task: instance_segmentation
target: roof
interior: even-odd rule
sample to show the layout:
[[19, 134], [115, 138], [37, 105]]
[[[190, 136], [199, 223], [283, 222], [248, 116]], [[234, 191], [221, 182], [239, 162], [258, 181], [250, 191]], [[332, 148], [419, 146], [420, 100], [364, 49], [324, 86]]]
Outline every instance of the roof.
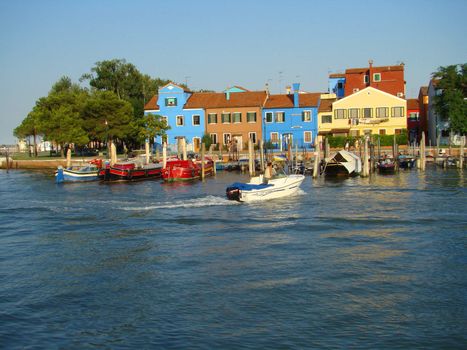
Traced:
[[159, 110], [159, 106], [157, 104], [158, 99], [158, 95], [154, 95], [144, 106], [144, 110]]
[[[379, 67], [373, 66], [371, 71], [375, 72], [396, 71], [404, 71], [404, 65], [396, 65], [392, 66], [377, 66]], [[364, 67], [366, 68], [354, 68], [346, 69], [345, 73], [348, 74], [360, 74], [365, 73], [369, 71], [369, 67]]]
[[335, 99], [321, 99], [320, 102], [318, 110], [318, 113], [323, 112], [331, 112], [332, 110], [332, 104], [337, 100]]
[[247, 91], [245, 92], [231, 92], [229, 100], [226, 99], [227, 93], [214, 93], [210, 92], [200, 93], [194, 93], [188, 100], [184, 108], [188, 109], [193, 108], [218, 108], [249, 107], [258, 107], [262, 106], [266, 98], [266, 91]]
[[419, 108], [419, 100], [417, 99], [407, 99], [407, 110], [418, 110]]
[[345, 73], [332, 73], [334, 74], [329, 74], [329, 78], [345, 78]]
[[[294, 94], [277, 94], [275, 95], [270, 95], [265, 104], [264, 108], [294, 108]], [[320, 98], [321, 93], [301, 93], [297, 96], [299, 96], [299, 107], [309, 107], [318, 106], [319, 96]]]

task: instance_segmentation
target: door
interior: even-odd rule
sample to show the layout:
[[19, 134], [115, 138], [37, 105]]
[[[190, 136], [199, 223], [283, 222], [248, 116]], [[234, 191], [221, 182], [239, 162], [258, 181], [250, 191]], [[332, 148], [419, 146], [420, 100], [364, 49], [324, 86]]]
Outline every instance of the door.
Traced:
[[200, 152], [201, 146], [201, 139], [199, 137], [195, 137], [194, 139], [193, 137], [193, 151], [196, 153]]

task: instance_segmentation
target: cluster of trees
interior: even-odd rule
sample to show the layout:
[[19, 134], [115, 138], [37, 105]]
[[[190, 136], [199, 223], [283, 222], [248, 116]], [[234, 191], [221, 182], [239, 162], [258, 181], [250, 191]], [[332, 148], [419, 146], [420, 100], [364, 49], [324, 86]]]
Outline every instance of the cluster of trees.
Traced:
[[69, 77], [64, 76], [53, 85], [48, 95], [37, 100], [32, 110], [14, 131], [14, 135], [19, 138], [33, 137], [35, 143], [37, 134], [60, 146], [63, 152], [65, 144], [73, 144], [77, 146], [84, 146], [93, 141], [99, 144], [105, 144], [109, 141], [114, 141], [131, 149], [138, 147], [146, 139], [152, 139], [157, 135], [164, 135], [168, 127], [161, 117], [156, 115], [144, 115], [144, 104], [158, 91], [159, 87], [168, 83], [169, 81], [141, 74], [132, 63], [127, 63], [124, 59], [115, 59], [96, 63], [89, 73], [85, 74], [81, 77], [80, 82], [88, 82], [90, 87], [83, 87], [77, 83], [73, 83]]
[[459, 64], [439, 68], [433, 75], [433, 78], [437, 81], [436, 86], [440, 93], [434, 97], [434, 105], [436, 113], [443, 119], [449, 121], [450, 128], [453, 132], [465, 135], [467, 131], [467, 64]]

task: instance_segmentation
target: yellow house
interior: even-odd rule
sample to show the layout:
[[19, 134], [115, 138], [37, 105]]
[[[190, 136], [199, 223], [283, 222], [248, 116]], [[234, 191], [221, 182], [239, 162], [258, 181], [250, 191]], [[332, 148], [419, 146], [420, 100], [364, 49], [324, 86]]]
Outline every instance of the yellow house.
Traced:
[[341, 99], [332, 101], [324, 96], [321, 100], [323, 107], [318, 109], [318, 125], [319, 135], [330, 134], [334, 136], [361, 136], [365, 134], [373, 134], [388, 135], [399, 134], [402, 130], [407, 128], [406, 113], [407, 105], [406, 100], [372, 87], [368, 87], [353, 94]]

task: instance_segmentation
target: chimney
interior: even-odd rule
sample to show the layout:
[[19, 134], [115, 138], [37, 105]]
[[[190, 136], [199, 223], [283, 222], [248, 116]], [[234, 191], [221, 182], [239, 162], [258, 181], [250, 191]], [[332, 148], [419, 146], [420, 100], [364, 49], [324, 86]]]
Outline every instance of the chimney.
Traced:
[[368, 86], [372, 86], [371, 85], [373, 81], [373, 61], [371, 58], [368, 62], [369, 66], [369, 71], [368, 82], [369, 82]]
[[229, 101], [230, 99], [230, 91], [226, 91], [225, 94], [226, 100]]
[[300, 84], [298, 83], [294, 83], [293, 86], [294, 102], [294, 106], [295, 108], [299, 107], [299, 92]]
[[265, 89], [267, 97], [269, 98], [270, 94], [269, 89], [269, 85], [267, 82], [265, 85]]

